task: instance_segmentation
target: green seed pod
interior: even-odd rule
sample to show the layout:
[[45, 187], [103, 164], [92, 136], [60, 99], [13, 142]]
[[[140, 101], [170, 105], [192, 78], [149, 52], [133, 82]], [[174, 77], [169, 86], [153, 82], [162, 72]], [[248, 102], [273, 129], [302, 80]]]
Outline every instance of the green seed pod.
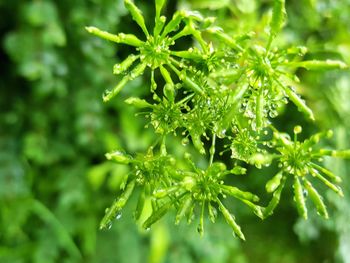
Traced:
[[195, 147], [199, 152], [199, 153], [204, 155], [206, 153], [203, 142], [201, 140], [200, 135], [195, 134], [191, 134], [191, 137], [193, 144]]
[[170, 74], [166, 68], [163, 66], [161, 64], [159, 68], [162, 75], [166, 83], [171, 84], [173, 84], [173, 82]]
[[312, 120], [315, 120], [312, 110], [305, 104], [305, 101], [300, 98], [293, 90], [288, 87], [286, 87], [275, 77], [274, 79], [278, 85], [286, 94], [291, 101], [296, 105], [298, 109], [306, 115]]
[[174, 41], [178, 39], [189, 35], [194, 34], [194, 30], [192, 26], [186, 25], [181, 31], [174, 35], [175, 36], [170, 37], [171, 40]]
[[145, 229], [149, 229], [152, 225], [158, 221], [168, 212], [172, 205], [172, 202], [174, 201], [169, 201], [161, 206], [158, 210], [154, 210], [152, 213], [152, 214], [143, 224], [143, 228]]
[[184, 177], [184, 178], [182, 182], [182, 184], [187, 191], [192, 191], [193, 188], [196, 184], [196, 180], [191, 176], [188, 176]]
[[230, 173], [235, 175], [239, 175], [246, 174], [247, 169], [243, 167], [236, 165], [232, 170], [231, 168]]
[[109, 160], [115, 161], [116, 163], [123, 164], [128, 164], [132, 161], [132, 157], [129, 155], [128, 155], [121, 151], [118, 150], [108, 153], [105, 154], [105, 157]]
[[235, 50], [239, 51], [243, 51], [242, 47], [239, 46], [234, 39], [225, 33], [223, 32], [221, 28], [215, 28], [213, 27], [208, 30], [210, 33], [215, 34], [216, 37], [224, 43]]
[[217, 216], [217, 211], [215, 207], [210, 204], [212, 203], [208, 202], [208, 210], [209, 218], [213, 224], [214, 223], [215, 223]]
[[217, 202], [219, 206], [219, 209], [223, 215], [226, 221], [231, 227], [233, 230], [235, 235], [236, 235], [243, 240], [245, 240], [244, 234], [243, 234], [239, 225], [235, 222], [234, 218], [231, 214], [221, 202], [218, 198], [216, 202]]
[[[180, 79], [185, 85], [185, 86], [189, 88], [193, 91], [199, 93], [199, 94], [204, 95], [204, 92], [200, 86], [194, 82], [188, 77], [186, 75], [186, 71], [180, 72], [174, 65], [170, 64], [169, 65], [173, 71], [177, 74]], [[171, 61], [176, 63], [178, 63], [174, 60]]]
[[124, 0], [125, 7], [128, 9], [132, 16], [134, 21], [139, 25], [146, 36], [148, 37], [149, 35], [148, 31], [145, 24], [144, 18], [142, 14], [141, 10], [139, 10], [137, 6], [130, 0]]
[[332, 172], [325, 168], [314, 163], [310, 164], [317, 170], [321, 172], [327, 176], [332, 180], [337, 183], [341, 183], [342, 181], [342, 179], [338, 176], [332, 173]]
[[175, 90], [174, 85], [167, 83], [164, 87], [163, 92], [165, 96], [168, 100], [169, 102], [174, 103], [175, 99]]
[[201, 61], [203, 58], [202, 54], [201, 54], [195, 49], [191, 48], [190, 50], [186, 51], [171, 51], [171, 54], [178, 57], [186, 59], [190, 59], [196, 61]]
[[274, 210], [277, 206], [280, 200], [281, 194], [285, 184], [286, 178], [287, 177], [282, 177], [282, 178], [281, 182], [276, 191], [274, 191], [273, 196], [267, 207], [265, 208], [263, 214], [264, 212], [264, 218], [266, 218], [271, 215], [273, 214]]
[[222, 185], [221, 188], [223, 191], [225, 193], [229, 195], [233, 196], [237, 198], [251, 201], [256, 202], [260, 201], [259, 200], [259, 197], [249, 192], [245, 192], [235, 187], [227, 185]]
[[223, 70], [215, 71], [210, 74], [210, 77], [215, 79], [216, 78], [224, 78], [227, 82], [225, 83], [231, 84], [235, 82], [241, 77], [242, 73], [241, 69], [225, 69]]
[[208, 167], [207, 172], [208, 176], [218, 176], [223, 173], [225, 174], [227, 168], [225, 164], [221, 162], [213, 162], [212, 165]]
[[194, 202], [190, 202], [192, 203], [189, 205], [187, 216], [187, 223], [190, 224], [193, 220], [195, 216], [194, 211], [196, 204]]
[[134, 97], [131, 97], [127, 99], [126, 98], [125, 103], [126, 103], [130, 105], [132, 105], [138, 108], [145, 108], [149, 107], [150, 108], [154, 108], [154, 105], [151, 104], [146, 101], [146, 100]]
[[201, 212], [200, 217], [199, 224], [197, 228], [197, 230], [201, 237], [204, 235], [204, 212], [205, 208], [205, 204], [204, 200], [201, 204]]
[[175, 220], [175, 224], [177, 225], [179, 224], [181, 220], [189, 210], [192, 204], [192, 198], [190, 194], [187, 194], [182, 200], [181, 198], [181, 202], [177, 212]]
[[124, 77], [122, 79], [113, 89], [112, 91], [108, 91], [103, 94], [103, 101], [106, 102], [107, 102], [119, 93], [129, 81], [134, 79], [143, 73], [146, 67], [146, 63], [142, 63], [138, 65], [131, 71], [131, 73]]
[[304, 197], [303, 190], [302, 186], [297, 175], [294, 178], [294, 182], [293, 186], [294, 190], [294, 196], [298, 212], [306, 221], [307, 218], [307, 210]]
[[138, 220], [140, 217], [142, 213], [144, 207], [145, 201], [145, 195], [146, 197], [144, 189], [142, 190], [141, 190], [138, 200], [135, 212], [134, 211], [134, 216], [135, 220]]
[[168, 188], [162, 189], [160, 189], [153, 192], [153, 196], [157, 198], [163, 198], [168, 196], [178, 190], [179, 190], [179, 187], [177, 186], [173, 186]]
[[138, 56], [131, 54], [125, 60], [119, 64], [115, 64], [113, 68], [113, 74], [115, 74], [117, 75], [122, 73], [128, 70], [129, 68], [133, 63], [139, 56]]
[[344, 195], [341, 188], [338, 186], [337, 186], [329, 181], [320, 174], [317, 170], [313, 169], [313, 171], [315, 174], [317, 178], [318, 178], [327, 186], [332, 190], [338, 194], [339, 196], [344, 197]]
[[195, 92], [200, 93], [198, 94], [204, 95], [204, 93], [201, 87], [198, 85], [188, 77], [187, 77], [185, 73], [181, 73], [179, 77], [180, 77], [180, 78], [186, 86]]
[[332, 151], [331, 156], [334, 157], [338, 157], [343, 158], [350, 159], [350, 149], [348, 150]]
[[224, 119], [221, 124], [220, 130], [225, 130], [231, 125], [232, 121], [235, 117], [238, 111], [238, 109], [241, 100], [249, 88], [249, 87], [248, 83], [247, 85], [239, 86], [237, 86], [229, 101], [231, 106], [230, 107], [229, 111], [224, 118]]
[[310, 198], [315, 205], [317, 210], [317, 213], [327, 219], [329, 218], [328, 215], [328, 213], [325, 205], [322, 199], [322, 198], [310, 182], [306, 181], [304, 181], [304, 185], [310, 197]]
[[162, 10], [166, 2], [166, 0], [155, 0], [156, 12], [156, 18], [159, 18]]
[[336, 60], [329, 60], [323, 61], [314, 60], [310, 61], [294, 62], [288, 63], [289, 66], [298, 67], [302, 67], [308, 70], [322, 70], [341, 69], [347, 69], [348, 67], [344, 62]]
[[308, 51], [307, 47], [303, 46], [294, 46], [296, 47], [291, 47], [287, 49], [287, 54], [296, 54], [302, 56], [304, 56], [307, 52]]
[[135, 180], [131, 180], [133, 181], [129, 182], [125, 190], [113, 204], [111, 207], [106, 210], [106, 214], [105, 215], [101, 221], [100, 225], [100, 229], [103, 229], [108, 227], [114, 219], [119, 211], [123, 208], [131, 195], [135, 186]]
[[272, 18], [270, 24], [270, 34], [272, 37], [273, 38], [279, 33], [284, 25], [286, 18], [285, 1], [283, 0], [274, 0], [274, 5], [272, 13]]
[[241, 199], [241, 201], [251, 208], [253, 211], [259, 218], [264, 219], [263, 209], [262, 207], [255, 204], [247, 200], [245, 200]]
[[95, 27], [85, 27], [86, 30], [90, 33], [104, 39], [114, 42], [118, 43], [122, 43], [133, 46], [138, 47], [140, 47], [144, 43], [135, 36], [131, 34], [127, 34], [121, 33], [117, 35], [109, 33], [105, 31], [103, 31]]
[[161, 16], [158, 18], [156, 18], [155, 23], [155, 25], [153, 34], [156, 40], [157, 39], [158, 39], [160, 33], [162, 29], [163, 29], [166, 22], [166, 18], [165, 16]]
[[261, 90], [260, 90], [257, 98], [256, 105], [256, 128], [258, 131], [262, 128], [263, 128], [264, 110], [264, 105], [265, 103], [263, 95], [263, 91]]
[[182, 19], [181, 12], [179, 11], [177, 11], [173, 16], [169, 23], [166, 25], [161, 35], [161, 37], [165, 37], [168, 34], [173, 31], [176, 31], [178, 28]]
[[281, 181], [283, 174], [284, 173], [280, 172], [278, 173], [271, 179], [266, 183], [265, 187], [267, 192], [269, 193], [273, 192], [280, 186], [281, 182]]

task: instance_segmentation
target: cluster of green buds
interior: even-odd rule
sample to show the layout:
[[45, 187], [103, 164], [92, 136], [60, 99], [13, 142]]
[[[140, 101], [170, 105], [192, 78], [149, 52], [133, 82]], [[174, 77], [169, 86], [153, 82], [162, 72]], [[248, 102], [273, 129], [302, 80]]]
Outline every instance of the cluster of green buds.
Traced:
[[[300, 61], [307, 51], [306, 47], [294, 47], [283, 49], [271, 46], [284, 24], [286, 16], [284, 0], [275, 0], [265, 45], [255, 40], [252, 33], [235, 37], [225, 33], [223, 29], [216, 26], [214, 17], [205, 18], [200, 13], [191, 11], [177, 11], [169, 21], [161, 14], [166, 0], [155, 0], [155, 20], [153, 32], [148, 29], [141, 11], [131, 0], [123, 0], [126, 7], [144, 34], [142, 38], [126, 33], [112, 34], [93, 27], [86, 27], [88, 32], [110, 41], [135, 47], [135, 52], [113, 68], [113, 73], [122, 76], [115, 88], [104, 93], [103, 100], [107, 102], [121, 91], [132, 80], [142, 75], [148, 67], [151, 71], [149, 94], [145, 98], [131, 97], [124, 102], [142, 111], [157, 135], [157, 139], [146, 153], [128, 154], [120, 150], [106, 154], [107, 160], [130, 166], [131, 171], [121, 185], [121, 193], [106, 213], [101, 222], [101, 228], [109, 228], [115, 218], [120, 218], [120, 213], [138, 187], [139, 196], [134, 215], [136, 220], [140, 220], [146, 203], [151, 203], [152, 212], [142, 223], [147, 230], [173, 208], [177, 211], [175, 221], [177, 225], [185, 216], [189, 223], [199, 214], [198, 233], [203, 234], [206, 215], [214, 223], [219, 210], [237, 237], [245, 239], [240, 227], [224, 204], [225, 197], [231, 196], [242, 202], [258, 216], [263, 219], [272, 214], [278, 204], [287, 178], [293, 177], [294, 199], [301, 217], [307, 218], [306, 193], [315, 205], [318, 213], [328, 219], [328, 213], [321, 194], [314, 188], [312, 181], [317, 178], [337, 194], [343, 195], [339, 186], [340, 178], [322, 166], [322, 158], [326, 156], [350, 158], [350, 150], [336, 151], [316, 147], [321, 139], [331, 137], [331, 132], [319, 133], [302, 142], [298, 141], [297, 136], [301, 131], [301, 126], [295, 126], [293, 139], [277, 130], [272, 123], [272, 119], [278, 116], [280, 107], [291, 101], [311, 120], [315, 119], [312, 111], [292, 87], [298, 86], [299, 81], [294, 72], [297, 67], [309, 70], [348, 68], [343, 62], [331, 60], [321, 61]], [[253, 165], [259, 168], [270, 165], [276, 159], [280, 171], [266, 185], [267, 192], [273, 195], [266, 208], [259, 204], [259, 197], [231, 185], [230, 175], [246, 174], [245, 166]], [[205, 169], [196, 165], [187, 146], [191, 141], [198, 153], [209, 158]], [[182, 51], [174, 50], [175, 41], [187, 36], [192, 37], [195, 42], [194, 46]], [[180, 158], [166, 138], [174, 135], [178, 137], [186, 153]], [[227, 150], [231, 151], [232, 163], [228, 166], [217, 159]], [[159, 70], [162, 80], [156, 79], [155, 70]], [[160, 83], [165, 83], [161, 90], [157, 88]]]
[[316, 207], [317, 213], [327, 219], [328, 213], [322, 197], [313, 186], [311, 182], [315, 177], [330, 189], [343, 198], [343, 193], [341, 189], [337, 184], [341, 182], [341, 178], [332, 173], [331, 171], [319, 165], [325, 156], [340, 157], [349, 157], [350, 150], [338, 151], [323, 149], [316, 146], [324, 136], [329, 138], [333, 135], [332, 131], [318, 133], [305, 140], [302, 142], [298, 141], [297, 136], [303, 129], [299, 126], [294, 127], [294, 137], [292, 140], [289, 135], [281, 133], [274, 129], [274, 146], [276, 153], [271, 155], [271, 159], [277, 159], [280, 170], [266, 185], [266, 191], [274, 193], [273, 198], [265, 211], [265, 216], [271, 215], [280, 197], [283, 188], [288, 177], [293, 177], [294, 198], [299, 214], [305, 219], [307, 219], [306, 197], [309, 196]]

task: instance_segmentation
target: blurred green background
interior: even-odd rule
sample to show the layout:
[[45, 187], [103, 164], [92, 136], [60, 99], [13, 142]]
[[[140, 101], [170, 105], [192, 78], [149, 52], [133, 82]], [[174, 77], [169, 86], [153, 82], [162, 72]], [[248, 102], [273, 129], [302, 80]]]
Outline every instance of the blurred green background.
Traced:
[[[313, 211], [308, 222], [298, 218], [290, 193], [286, 192], [280, 205], [272, 217], [262, 222], [251, 214], [238, 209], [235, 213], [248, 239], [244, 243], [234, 238], [222, 219], [216, 224], [206, 223], [206, 235], [202, 238], [197, 234], [195, 225], [174, 227], [174, 216], [168, 216], [146, 233], [133, 221], [131, 209], [136, 200], [131, 200], [121, 218], [109, 231], [99, 231], [98, 226], [106, 208], [117, 195], [120, 183], [128, 167], [109, 163], [104, 160], [104, 153], [117, 147], [123, 147], [133, 152], [144, 150], [153, 138], [152, 129], [145, 129], [142, 117], [134, 117], [135, 112], [122, 101], [132, 94], [143, 96], [148, 88], [147, 76], [132, 82], [113, 103], [103, 104], [101, 96], [104, 89], [112, 87], [118, 80], [112, 74], [112, 66], [126, 57], [131, 50], [124, 46], [111, 44], [87, 34], [83, 26], [92, 25], [111, 32], [139, 32], [123, 6], [123, 0], [11, 0], [0, 2], [0, 67], [1, 71], [0, 88], [0, 263], [14, 263], [89, 262], [93, 263], [174, 262], [294, 263], [321, 262], [350, 263], [350, 163], [338, 160], [325, 160], [328, 167], [343, 178], [345, 198], [341, 199], [330, 192], [326, 193], [331, 220], [323, 220]], [[308, 58], [324, 59], [328, 58], [341, 59], [350, 65], [350, 0], [287, 0], [288, 24], [277, 42], [281, 46], [293, 44], [309, 47]], [[295, 124], [302, 124], [307, 132], [331, 128], [336, 132], [331, 146], [341, 149], [350, 148], [350, 71], [310, 72], [301, 70], [296, 72], [304, 84], [304, 94], [315, 113], [317, 121], [313, 124], [301, 118], [300, 113], [291, 105], [277, 121], [277, 126], [290, 130]], [[201, 10], [205, 15], [217, 16], [219, 24], [231, 33], [253, 31], [263, 35], [263, 22], [272, 4], [271, 0], [170, 0], [165, 13], [169, 17], [178, 8], [188, 7]], [[264, 195], [264, 184], [273, 173], [272, 168], [262, 171], [252, 169], [247, 177], [240, 182], [242, 188]], [[143, 11], [148, 21], [152, 21], [154, 10], [153, 1], [134, 1]]]

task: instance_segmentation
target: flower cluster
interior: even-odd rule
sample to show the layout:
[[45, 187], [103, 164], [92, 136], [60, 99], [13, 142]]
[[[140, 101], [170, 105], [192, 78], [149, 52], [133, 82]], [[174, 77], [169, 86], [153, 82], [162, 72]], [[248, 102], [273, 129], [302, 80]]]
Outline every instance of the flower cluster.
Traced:
[[[325, 69], [343, 69], [347, 67], [343, 62], [331, 60], [321, 61], [300, 61], [307, 51], [306, 47], [294, 47], [282, 49], [273, 46], [273, 41], [282, 28], [286, 17], [284, 0], [275, 0], [271, 19], [267, 33], [267, 41], [264, 45], [254, 40], [254, 34], [236, 37], [231, 36], [215, 25], [215, 18], [204, 18], [199, 12], [177, 11], [169, 21], [160, 14], [165, 5], [166, 0], [155, 0], [155, 20], [153, 32], [148, 29], [142, 13], [131, 0], [123, 0], [126, 7], [144, 34], [143, 38], [124, 33], [112, 34], [93, 27], [86, 27], [88, 32], [107, 40], [134, 47], [136, 52], [114, 66], [113, 73], [122, 77], [114, 89], [106, 91], [103, 96], [105, 103], [115, 96], [132, 80], [142, 75], [146, 69], [151, 69], [149, 95], [145, 98], [131, 97], [124, 102], [141, 110], [158, 137], [147, 152], [129, 155], [120, 150], [106, 154], [107, 159], [122, 164], [128, 165], [133, 169], [122, 185], [122, 193], [107, 211], [101, 223], [101, 228], [109, 227], [115, 218], [119, 218], [121, 211], [136, 188], [140, 188], [139, 199], [134, 214], [136, 219], [140, 219], [146, 201], [151, 201], [152, 213], [142, 224], [146, 229], [150, 227], [172, 209], [177, 211], [175, 221], [177, 225], [185, 216], [189, 223], [199, 214], [198, 233], [203, 234], [206, 214], [215, 223], [219, 210], [238, 238], [245, 239], [240, 227], [224, 204], [225, 197], [231, 196], [242, 202], [260, 218], [270, 216], [278, 204], [287, 178], [292, 177], [296, 205], [301, 216], [307, 218], [305, 191], [315, 205], [318, 213], [327, 219], [328, 213], [321, 194], [313, 187], [312, 180], [318, 179], [342, 197], [342, 192], [338, 184], [341, 179], [322, 166], [322, 157], [327, 156], [349, 158], [349, 150], [337, 151], [317, 148], [320, 139], [331, 136], [331, 132], [317, 133], [301, 143], [296, 136], [302, 131], [300, 126], [295, 126], [293, 139], [277, 130], [271, 121], [279, 115], [281, 107], [291, 101], [311, 120], [315, 119], [312, 111], [294, 88], [298, 80], [293, 71], [300, 67], [310, 70]], [[267, 193], [272, 193], [272, 199], [266, 207], [259, 205], [259, 197], [233, 186], [229, 175], [246, 173], [244, 166], [253, 165], [259, 168], [278, 161], [279, 172], [266, 184]], [[179, 138], [184, 147], [191, 141], [195, 149], [202, 155], [208, 157], [207, 168], [198, 168], [188, 150], [182, 158], [175, 154], [167, 139], [174, 135]], [[174, 46], [179, 39], [190, 35], [196, 43], [187, 50], [175, 50]], [[232, 164], [228, 165], [216, 160], [222, 145], [231, 152]]]

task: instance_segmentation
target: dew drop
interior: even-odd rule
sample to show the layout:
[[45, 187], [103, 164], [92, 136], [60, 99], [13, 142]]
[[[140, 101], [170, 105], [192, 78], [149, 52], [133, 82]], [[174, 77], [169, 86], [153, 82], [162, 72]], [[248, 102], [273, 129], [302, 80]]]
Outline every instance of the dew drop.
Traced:
[[181, 142], [181, 143], [183, 146], [187, 146], [189, 144], [189, 140], [186, 136], [186, 138], [183, 138]]
[[117, 220], [121, 219], [122, 215], [122, 212], [121, 211], [117, 213], [115, 217], [116, 221]]
[[218, 137], [222, 139], [223, 138], [225, 137], [226, 133], [226, 129], [223, 129], [219, 131], [217, 135]]
[[202, 225], [198, 225], [197, 228], [197, 232], [202, 236], [204, 232], [202, 227], [200, 226]]
[[105, 90], [102, 96], [103, 100], [106, 101], [108, 100], [108, 98], [112, 92], [109, 90]]

